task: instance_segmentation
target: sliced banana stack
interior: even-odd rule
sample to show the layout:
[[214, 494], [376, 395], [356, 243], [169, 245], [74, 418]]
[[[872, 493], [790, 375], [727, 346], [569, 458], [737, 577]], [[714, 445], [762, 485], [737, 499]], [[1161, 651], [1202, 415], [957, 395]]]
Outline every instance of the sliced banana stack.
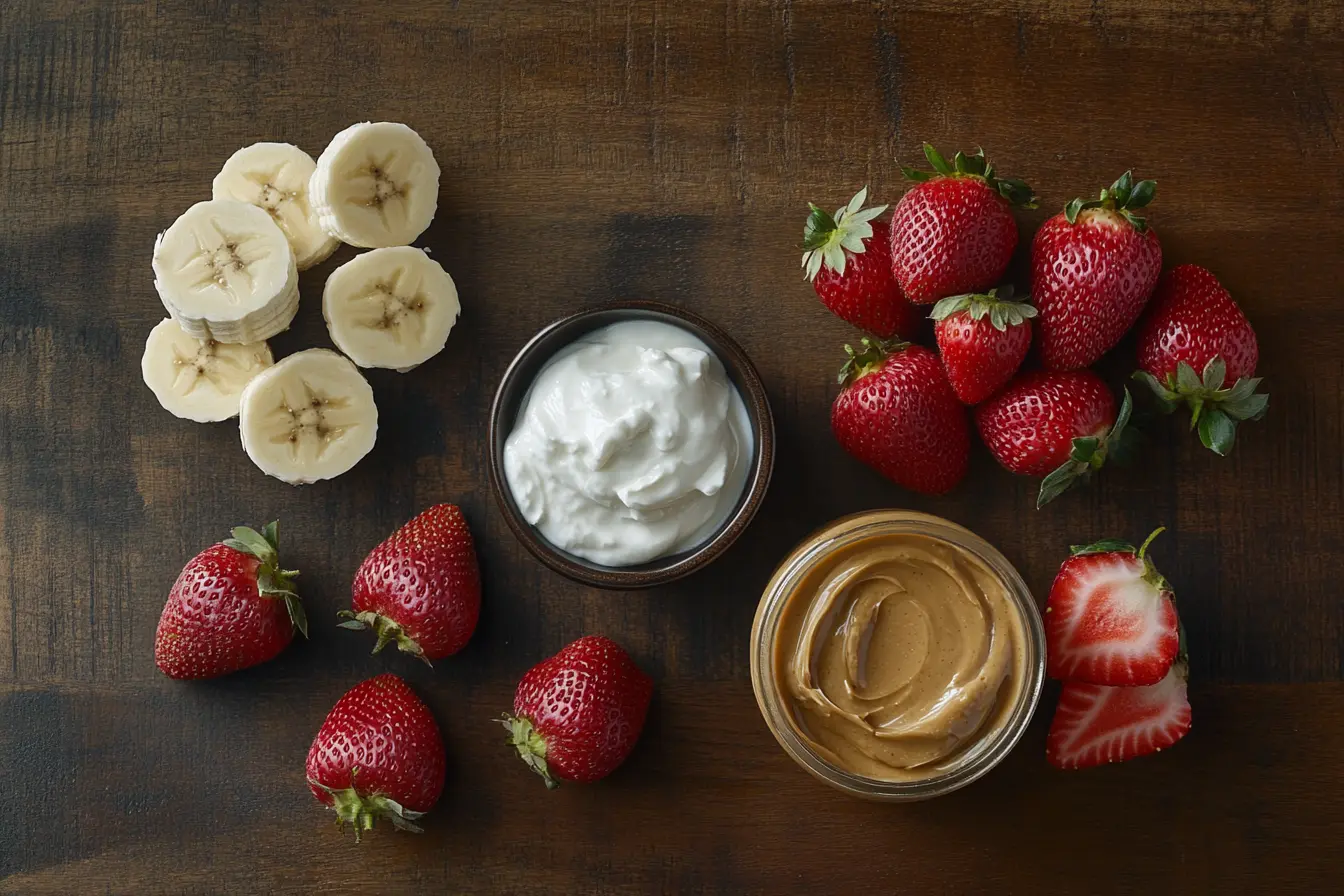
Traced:
[[461, 310], [455, 283], [445, 270], [423, 250], [411, 247], [390, 247], [369, 251], [338, 267], [328, 278], [323, 295], [323, 312], [332, 340], [343, 353], [362, 368], [392, 368], [405, 373], [442, 351]]
[[251, 204], [232, 200], [208, 200], [193, 205], [156, 239], [153, 260], [156, 288], [165, 307], [186, 333], [201, 340], [237, 343], [260, 342], [287, 329], [297, 311], [299, 299], [296, 261], [288, 239], [266, 211]]
[[388, 122], [364, 123], [350, 126], [336, 135], [319, 157], [309, 187], [309, 200], [324, 230], [347, 244], [366, 248], [408, 245], [427, 228], [436, 212], [440, 169], [427, 143], [413, 130], [404, 124]]
[[340, 243], [323, 230], [308, 200], [308, 185], [317, 165], [313, 158], [293, 144], [261, 142], [240, 149], [229, 158], [214, 179], [212, 193], [214, 199], [246, 202], [266, 210], [290, 242], [299, 272], [305, 270], [328, 258]]
[[371, 387], [350, 360], [328, 349], [312, 349], [292, 354], [254, 377], [243, 391], [239, 424], [243, 449], [264, 473], [294, 485], [333, 478], [349, 470], [373, 448], [377, 436], [378, 414]]
[[184, 331], [169, 317], [153, 328], [147, 340], [142, 360], [142, 377], [163, 407], [177, 417], [200, 422], [216, 422], [239, 415], [241, 394], [250, 380], [273, 363], [271, 351], [265, 342], [242, 344], [198, 340]]

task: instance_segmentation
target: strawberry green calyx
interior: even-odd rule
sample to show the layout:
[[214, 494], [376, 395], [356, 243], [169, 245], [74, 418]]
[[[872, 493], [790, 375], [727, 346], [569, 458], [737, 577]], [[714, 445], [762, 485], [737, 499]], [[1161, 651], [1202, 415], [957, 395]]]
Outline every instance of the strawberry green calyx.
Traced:
[[1141, 233], [1147, 230], [1147, 220], [1133, 212], [1147, 206], [1155, 198], [1156, 182], [1152, 180], [1133, 181], [1132, 171], [1126, 171], [1109, 187], [1101, 190], [1099, 198], [1095, 200], [1074, 199], [1065, 206], [1065, 217], [1070, 224], [1076, 223], [1079, 213], [1085, 209], [1101, 208], [1117, 212]]
[[934, 171], [930, 172], [901, 166], [902, 173], [907, 179], [917, 182], [923, 182], [939, 177], [966, 177], [979, 179], [1014, 206], [1029, 209], [1038, 207], [1034, 190], [1022, 180], [1013, 178], [1003, 178], [996, 176], [993, 165], [988, 163], [982, 148], [978, 148], [974, 154], [967, 155], [959, 150], [950, 164], [931, 144], [925, 143], [923, 147], [924, 155]]
[[1122, 402], [1114, 424], [1105, 434], [1075, 438], [1072, 443], [1072, 448], [1069, 459], [1042, 480], [1036, 504], [1038, 509], [1102, 467], [1108, 456], [1114, 454], [1123, 441], [1132, 411], [1132, 401], [1129, 391], [1125, 388]]
[[847, 259], [846, 253], [861, 254], [865, 251], [865, 241], [874, 235], [870, 221], [883, 213], [888, 206], [883, 205], [867, 209], [863, 208], [868, 189], [865, 185], [847, 204], [832, 215], [810, 202], [810, 213], [805, 225], [803, 245], [804, 251], [802, 261], [806, 279], [813, 280], [824, 266], [839, 275], [844, 275]]
[[[1144, 563], [1145, 569], [1144, 580], [1159, 590], [1169, 592], [1173, 590], [1168, 582], [1158, 571], [1152, 561], [1147, 555], [1147, 550], [1154, 540], [1167, 529], [1161, 525], [1151, 533], [1137, 549], [1132, 543], [1118, 539], [1105, 539], [1086, 545], [1071, 545], [1071, 556], [1078, 556], [1102, 553], [1122, 553], [1134, 555]], [[1182, 628], [1181, 633], [1182, 640], [1184, 636]]]
[[432, 668], [432, 664], [424, 654], [423, 650], [415, 640], [406, 634], [402, 626], [386, 616], [370, 611], [364, 611], [357, 613], [347, 610], [343, 610], [338, 613], [338, 617], [343, 620], [337, 627], [358, 631], [372, 629], [377, 639], [371, 654], [377, 654], [389, 644], [395, 642], [400, 651], [416, 657]]
[[969, 294], [949, 297], [939, 300], [934, 306], [930, 316], [934, 320], [942, 320], [961, 312], [967, 313], [973, 320], [978, 321], [988, 316], [994, 328], [1002, 332], [1010, 326], [1017, 326], [1037, 315], [1037, 310], [1025, 301], [1011, 301], [1014, 291], [1012, 285], [1007, 285], [991, 289], [986, 294]]
[[353, 783], [359, 768], [354, 768], [351, 774], [352, 787], [342, 789], [332, 789], [310, 778], [308, 783], [330, 797], [332, 801], [330, 808], [337, 814], [337, 825], [342, 828], [348, 822], [354, 831], [356, 843], [360, 842], [362, 833], [373, 829], [377, 819], [384, 818], [398, 829], [414, 833], [423, 833], [422, 829], [413, 822], [423, 816], [424, 812], [418, 812], [407, 809], [398, 802], [383, 794], [360, 795]]
[[538, 733], [529, 719], [506, 714], [499, 721], [509, 733], [508, 743], [516, 749], [519, 755], [528, 767], [542, 777], [548, 790], [559, 787], [559, 781], [550, 773], [546, 759], [547, 749], [545, 739]]
[[846, 344], [844, 349], [848, 357], [839, 374], [838, 381], [841, 385], [845, 386], [881, 369], [887, 357], [908, 347], [910, 343], [897, 340], [875, 340], [863, 336], [860, 348], [856, 350], [852, 345]]
[[1220, 355], [1209, 360], [1200, 375], [1185, 361], [1178, 362], [1175, 373], [1168, 375], [1165, 383], [1149, 372], [1141, 370], [1134, 373], [1133, 378], [1146, 384], [1156, 396], [1163, 411], [1169, 413], [1184, 403], [1191, 409], [1190, 428], [1197, 428], [1202, 443], [1220, 456], [1226, 456], [1234, 446], [1237, 423], [1245, 421], [1262, 419], [1267, 410], [1269, 395], [1256, 391], [1264, 379], [1260, 377], [1240, 378], [1230, 386], [1226, 386], [1226, 364]]
[[278, 553], [278, 521], [273, 521], [263, 527], [262, 532], [246, 527], [236, 527], [231, 530], [232, 537], [223, 541], [223, 545], [254, 557], [260, 562], [256, 572], [258, 592], [262, 598], [283, 600], [292, 625], [307, 638], [308, 632], [306, 616], [292, 580], [300, 574], [298, 570], [287, 570], [280, 567]]

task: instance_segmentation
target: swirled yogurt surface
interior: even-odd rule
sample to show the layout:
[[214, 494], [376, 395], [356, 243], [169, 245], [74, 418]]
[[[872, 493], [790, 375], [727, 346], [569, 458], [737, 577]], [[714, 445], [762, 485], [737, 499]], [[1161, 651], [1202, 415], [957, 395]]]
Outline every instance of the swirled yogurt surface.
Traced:
[[563, 349], [537, 374], [504, 450], [504, 469], [508, 487], [523, 516], [555, 547], [600, 565], [618, 567], [637, 565], [694, 548], [714, 534], [732, 512], [746, 484], [754, 447], [746, 406], [712, 349], [688, 331], [667, 323], [641, 320], [620, 323], [592, 332]]

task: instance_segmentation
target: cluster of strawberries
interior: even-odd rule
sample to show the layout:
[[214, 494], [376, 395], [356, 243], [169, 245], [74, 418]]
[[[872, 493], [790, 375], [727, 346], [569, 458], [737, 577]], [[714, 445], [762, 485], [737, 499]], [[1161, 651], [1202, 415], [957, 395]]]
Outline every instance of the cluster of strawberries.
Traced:
[[[298, 632], [308, 635], [308, 625], [293, 582], [299, 574], [280, 565], [277, 522], [258, 530], [233, 528], [232, 537], [201, 552], [188, 562], [171, 588], [156, 633], [155, 658], [160, 670], [173, 679], [212, 679], [268, 661], [283, 651]], [[307, 784], [317, 799], [335, 811], [339, 824], [351, 823], [357, 838], [380, 818], [403, 830], [418, 831], [415, 821], [436, 804], [444, 788], [446, 756], [440, 730], [428, 708], [398, 675], [382, 674], [356, 685], [334, 705], [312, 743], [306, 762]], [[654, 684], [621, 647], [605, 637], [588, 635], [528, 671], [516, 689], [513, 712], [500, 720], [508, 732], [508, 742], [552, 789], [560, 779], [587, 783], [606, 776], [625, 760], [639, 737], [651, 699]], [[463, 515], [455, 505], [432, 506], [393, 533], [364, 559], [353, 578], [351, 610], [341, 612], [341, 627], [373, 631], [376, 653], [394, 642], [400, 651], [429, 663], [460, 652], [475, 632], [481, 605], [481, 584], [474, 544]]]
[[[1002, 281], [1019, 239], [1013, 207], [1035, 207], [1035, 196], [1024, 182], [998, 177], [981, 152], [948, 160], [925, 144], [932, 173], [902, 169], [917, 184], [898, 202], [889, 225], [878, 219], [886, 207], [864, 209], [865, 189], [833, 216], [813, 205], [804, 231], [804, 267], [822, 302], [837, 315], [876, 336], [850, 348], [832, 413], [832, 429], [843, 448], [905, 488], [928, 494], [944, 494], [967, 472], [970, 428], [965, 407], [970, 405], [982, 441], [1006, 470], [1041, 478], [1038, 508], [1121, 453], [1132, 406], [1128, 388], [1119, 400], [1091, 368], [1138, 323], [1137, 380], [1145, 384], [1166, 412], [1185, 406], [1203, 444], [1222, 456], [1232, 448], [1237, 422], [1263, 417], [1269, 397], [1259, 392], [1257, 336], [1237, 304], [1209, 270], [1186, 263], [1163, 273], [1158, 235], [1140, 213], [1154, 200], [1156, 184], [1125, 173], [1094, 200], [1075, 199], [1037, 231], [1030, 247], [1031, 299], [1017, 298]], [[1047, 671], [1064, 683], [1046, 747], [1049, 761], [1065, 769], [1130, 759], [1171, 746], [1189, 730], [1188, 663], [1172, 588], [1146, 554], [1156, 531], [1140, 549], [1113, 539], [1075, 548], [1061, 567], [1046, 604]], [[920, 306], [930, 306], [937, 352], [898, 339], [916, 334]], [[1035, 335], [1039, 369], [1021, 372]]]
[[[832, 429], [843, 448], [903, 487], [926, 494], [946, 493], [962, 479], [968, 466], [970, 429], [964, 406], [972, 406], [980, 437], [1002, 466], [1014, 473], [1042, 478], [1038, 507], [1055, 497], [1120, 451], [1131, 407], [1128, 389], [1119, 403], [1103, 380], [1089, 368], [1118, 343], [1148, 309], [1139, 331], [1137, 379], [1147, 384], [1166, 412], [1186, 405], [1204, 444], [1221, 455], [1232, 448], [1237, 422], [1263, 416], [1269, 398], [1256, 392], [1257, 340], [1247, 318], [1210, 271], [1184, 264], [1163, 274], [1159, 237], [1140, 213], [1154, 199], [1156, 184], [1125, 173], [1094, 200], [1075, 199], [1037, 231], [1031, 246], [1031, 298], [1016, 298], [1002, 281], [1020, 239], [1013, 207], [1036, 207], [1033, 191], [1020, 180], [999, 177], [983, 155], [957, 153], [951, 163], [927, 143], [923, 150], [934, 171], [901, 170], [917, 183], [898, 201], [889, 224], [878, 219], [887, 206], [865, 209], [866, 188], [833, 215], [813, 205], [804, 230], [804, 268], [822, 302], [840, 317], [874, 335], [848, 352], [832, 414]], [[931, 306], [937, 353], [909, 342], [919, 322], [920, 306]], [[1019, 373], [1035, 333], [1040, 369]]]

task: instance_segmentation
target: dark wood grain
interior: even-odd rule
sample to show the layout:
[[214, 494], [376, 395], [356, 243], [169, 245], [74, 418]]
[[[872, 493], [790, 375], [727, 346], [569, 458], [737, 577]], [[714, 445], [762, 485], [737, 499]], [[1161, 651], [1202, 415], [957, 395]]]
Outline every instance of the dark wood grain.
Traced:
[[[1339, 588], [1344, 542], [1344, 307], [1337, 298], [1344, 242], [1344, 8], [1330, 2], [917, 2], [523, 3], [519, 2], [6, 2], [0, 5], [0, 777], [0, 893], [464, 892], [1332, 892], [1344, 865], [1344, 605]], [[894, 161], [914, 161], [922, 140], [987, 149], [1000, 169], [1027, 178], [1044, 199], [1023, 230], [1131, 166], [1162, 184], [1152, 216], [1169, 263], [1197, 261], [1216, 270], [1256, 324], [1273, 406], [1226, 461], [1209, 455], [1173, 421], [1157, 422], [1143, 462], [1034, 512], [1031, 483], [1008, 476], [978, 451], [966, 484], [946, 499], [913, 498], [845, 458], [825, 423], [840, 345], [855, 334], [823, 310], [797, 273], [797, 247], [806, 200], [836, 206], [862, 183], [890, 202], [904, 190]], [[891, 505], [930, 510], [967, 525], [998, 545], [1042, 595], [1069, 542], [1172, 527], [1156, 551], [1189, 627], [1195, 728], [1186, 742], [1153, 759], [1078, 775], [1052, 772], [1041, 757], [1052, 693], [1021, 747], [983, 783], [934, 803], [894, 808], [846, 800], [810, 780], [770, 740], [747, 684], [747, 636], [756, 600], [774, 564], [810, 528], [848, 511]], [[207, 191], [219, 164], [240, 145], [275, 138], [318, 152], [340, 127], [362, 119], [406, 120], [429, 140], [444, 170], [439, 216], [421, 240], [457, 279], [465, 311], [445, 353], [411, 374], [371, 373], [383, 423], [375, 452], [344, 478], [298, 490], [262, 476], [240, 451], [234, 424], [196, 425], [167, 416], [139, 380], [142, 340], [162, 314], [148, 271], [153, 236]], [[688, 581], [646, 594], [599, 593], [559, 580], [515, 542], [488, 495], [484, 414], [503, 368], [532, 332], [563, 313], [623, 297], [675, 302], [729, 329], [760, 367], [780, 425], [775, 484], [759, 520], [721, 561]], [[234, 524], [278, 517], [314, 623], [313, 637], [268, 665], [219, 682], [185, 685], [163, 680], [152, 664], [153, 633], [166, 591], [183, 561]], [[302, 757], [327, 708], [354, 682], [388, 668], [405, 674], [436, 711], [450, 748], [449, 792], [420, 837], [380, 832], [355, 848], [303, 790]], [[503, 748], [492, 723], [527, 666], [589, 631], [623, 641], [660, 684], [649, 727], [630, 763], [604, 784], [547, 794]], [[467, 651], [432, 671], [383, 655], [331, 625], [362, 554], [419, 508], [443, 500], [461, 503], [477, 535], [487, 588], [481, 626]], [[316, 301], [326, 273], [354, 253], [346, 249], [300, 279], [306, 303], [276, 354], [329, 343]], [[1128, 344], [1104, 366], [1118, 385], [1130, 362]]]

